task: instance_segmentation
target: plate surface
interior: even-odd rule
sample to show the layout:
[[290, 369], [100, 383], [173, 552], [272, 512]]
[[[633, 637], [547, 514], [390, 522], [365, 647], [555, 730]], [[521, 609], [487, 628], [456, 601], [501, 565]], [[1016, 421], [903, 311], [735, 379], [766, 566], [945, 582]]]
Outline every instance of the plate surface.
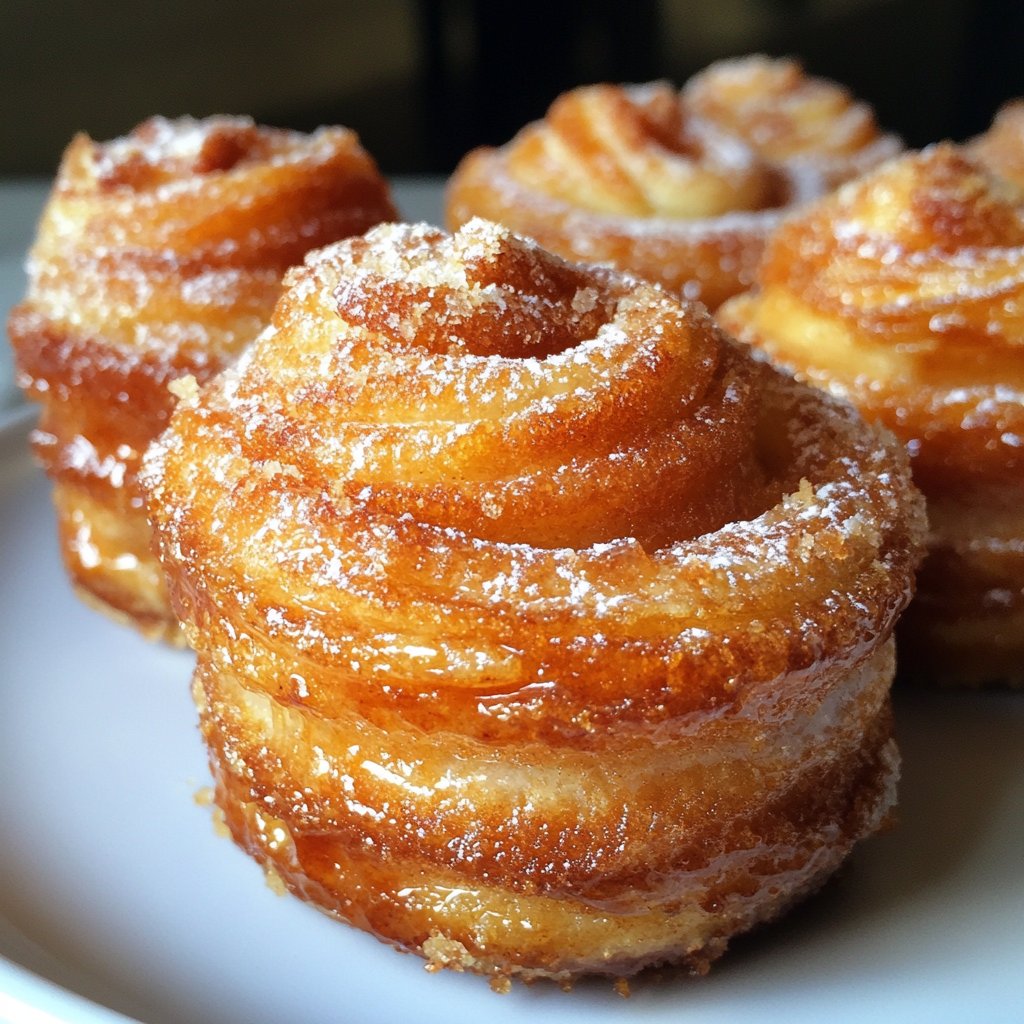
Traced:
[[128, 1018], [151, 1024], [280, 1024], [316, 1022], [565, 1021], [801, 1022], [886, 1020], [944, 1022], [1020, 1020], [1024, 990], [1024, 694], [900, 694], [898, 710], [905, 764], [900, 827], [861, 846], [842, 875], [792, 917], [744, 941], [705, 979], [641, 979], [626, 1003], [604, 983], [585, 983], [568, 995], [550, 986], [516, 986], [510, 996], [495, 996], [479, 977], [425, 973], [420, 963], [267, 888], [258, 867], [213, 829], [210, 811], [194, 798], [208, 780], [188, 691], [191, 656], [152, 646], [79, 604], [66, 584], [57, 554], [47, 484], [26, 453], [27, 418], [22, 414], [0, 431], [0, 781], [0, 1021], [95, 1024]]

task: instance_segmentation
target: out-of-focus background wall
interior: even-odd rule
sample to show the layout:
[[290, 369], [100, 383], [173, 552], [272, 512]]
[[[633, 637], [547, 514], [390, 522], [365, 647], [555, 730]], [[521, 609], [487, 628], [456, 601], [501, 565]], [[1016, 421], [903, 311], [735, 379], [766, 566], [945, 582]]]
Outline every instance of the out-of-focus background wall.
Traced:
[[984, 128], [1000, 101], [1024, 91], [1024, 2], [1020, 0], [692, 0], [627, 0], [617, 3], [580, 0], [519, 0], [510, 4], [477, 0], [182, 0], [160, 4], [140, 0], [0, 0], [0, 175], [51, 173], [67, 140], [80, 128], [101, 139], [119, 135], [150, 114], [250, 113], [262, 122], [306, 128], [329, 122], [353, 126], [387, 173], [449, 173], [462, 153], [476, 144], [502, 142], [566, 88], [592, 81], [639, 81], [662, 77], [680, 82], [715, 58], [757, 51], [800, 56], [809, 70], [838, 79], [875, 105], [881, 122], [918, 146], [941, 137], [963, 138]]

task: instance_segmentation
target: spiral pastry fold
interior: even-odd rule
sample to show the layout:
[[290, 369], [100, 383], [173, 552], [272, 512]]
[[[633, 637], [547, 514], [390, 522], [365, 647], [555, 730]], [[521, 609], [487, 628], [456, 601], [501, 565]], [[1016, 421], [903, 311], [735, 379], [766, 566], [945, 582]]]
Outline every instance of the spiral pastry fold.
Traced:
[[221, 808], [237, 841], [302, 897], [439, 967], [566, 980], [585, 972], [621, 975], [667, 960], [704, 969], [733, 935], [773, 916], [824, 880], [858, 840], [877, 829], [891, 807], [897, 766], [889, 719], [893, 621], [909, 599], [923, 520], [903, 450], [841, 405], [753, 360], [698, 309], [613, 270], [567, 264], [491, 223], [475, 220], [452, 237], [427, 226], [385, 226], [312, 254], [291, 273], [268, 332], [227, 372], [181, 404], [145, 461], [148, 504], [175, 603], [198, 657], [195, 690]]
[[944, 144], [892, 162], [787, 223], [770, 242], [755, 291], [732, 300], [719, 311], [722, 324], [803, 377], [853, 401], [870, 418], [882, 421], [904, 440], [912, 456], [914, 476], [929, 500], [931, 536], [914, 606], [905, 620], [902, 649], [908, 670], [949, 682], [1024, 681], [1024, 313], [1024, 192], [1005, 179], [994, 176], [954, 146]]
[[833, 187], [856, 177], [897, 154], [903, 146], [895, 135], [880, 131], [870, 105], [854, 99], [848, 90], [833, 81], [806, 75], [796, 61], [755, 56], [717, 62], [693, 78], [684, 89], [684, 101], [697, 117], [716, 126], [720, 131], [741, 138], [762, 158], [780, 167], [806, 168]]
[[353, 234], [394, 216], [385, 183], [351, 131], [326, 127], [310, 135], [259, 127], [247, 118], [214, 117], [203, 121], [150, 119], [124, 138], [99, 144], [80, 134], [66, 151], [30, 256], [28, 297], [11, 314], [9, 325], [21, 387], [43, 406], [41, 421], [33, 436], [34, 448], [53, 481], [63, 554], [71, 579], [84, 598], [149, 635], [177, 642], [180, 636], [152, 547], [136, 477], [142, 451], [166, 424], [174, 400], [167, 385], [186, 374], [204, 381], [222, 368], [269, 322], [284, 271], [313, 247]]
[[575, 90], [558, 97], [543, 120], [527, 126], [502, 149], [476, 149], [459, 164], [448, 186], [447, 217], [453, 228], [478, 215], [498, 221], [567, 257], [611, 263], [713, 307], [750, 285], [765, 239], [786, 212], [898, 151], [899, 141], [878, 131], [869, 109], [832, 83], [806, 76], [795, 63], [755, 57], [714, 65], [679, 92], [664, 83], [630, 86], [596, 85]]

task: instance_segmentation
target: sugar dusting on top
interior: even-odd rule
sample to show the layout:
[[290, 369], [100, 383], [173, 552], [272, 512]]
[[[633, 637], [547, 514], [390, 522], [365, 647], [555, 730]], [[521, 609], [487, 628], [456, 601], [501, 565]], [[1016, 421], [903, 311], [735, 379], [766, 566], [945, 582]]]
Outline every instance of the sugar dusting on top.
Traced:
[[[362, 677], [513, 679], [533, 663], [519, 648], [525, 634], [548, 636], [551, 650], [584, 663], [627, 643], [657, 659], [700, 634], [706, 650], [726, 608], [778, 619], [772, 630], [792, 630], [809, 644], [824, 629], [862, 630], [905, 598], [893, 595], [881, 613], [868, 595], [906, 584], [907, 549], [892, 544], [909, 501], [906, 469], [893, 449], [832, 403], [754, 365], [715, 332], [708, 319], [658, 290], [602, 268], [571, 268], [497, 226], [476, 221], [453, 238], [427, 226], [387, 226], [315, 253], [290, 278], [291, 289], [273, 325], [240, 363], [176, 417], [174, 427], [149, 454], [150, 478], [165, 548], [203, 521], [224, 524], [204, 541], [215, 564], [204, 585], [240, 580], [224, 599], [303, 648], [347, 660]], [[637, 539], [665, 488], [675, 487], [688, 515], [733, 483], [718, 453], [726, 438], [738, 461], [758, 441], [746, 420], [756, 380], [760, 402], [773, 403], [792, 420], [793, 460], [752, 515], [730, 515], [723, 525], [649, 544]], [[565, 346], [537, 357], [516, 337], [478, 338], [509, 321], [533, 331], [539, 309]], [[263, 611], [253, 597], [272, 576], [277, 600]], [[626, 502], [614, 528], [606, 526], [616, 500]], [[709, 482], [686, 491], [675, 474]], [[787, 610], [778, 611], [779, 593], [789, 593]]]

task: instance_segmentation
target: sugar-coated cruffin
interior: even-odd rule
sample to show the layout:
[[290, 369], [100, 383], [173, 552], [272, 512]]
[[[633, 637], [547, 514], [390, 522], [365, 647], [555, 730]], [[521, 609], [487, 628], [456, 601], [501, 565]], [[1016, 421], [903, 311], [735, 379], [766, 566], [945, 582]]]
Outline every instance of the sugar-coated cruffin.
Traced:
[[439, 968], [564, 981], [589, 972], [619, 977], [660, 962], [680, 962], [702, 972], [735, 934], [773, 917], [818, 885], [890, 814], [898, 768], [889, 710], [894, 621], [910, 598], [924, 521], [903, 448], [840, 404], [759, 363], [719, 331], [702, 309], [611, 269], [568, 264], [493, 224], [475, 220], [451, 237], [433, 227], [389, 225], [311, 254], [291, 275], [268, 332], [229, 370], [181, 404], [144, 465], [149, 507], [176, 607], [198, 656], [195, 688], [221, 809], [235, 840], [300, 896]]
[[28, 296], [11, 314], [9, 325], [21, 387], [43, 407], [33, 447], [53, 481], [63, 557], [72, 581], [84, 599], [153, 637], [182, 642], [151, 542], [136, 475], [143, 450], [165, 425], [175, 400], [169, 386], [182, 376], [204, 381], [230, 362], [265, 327], [279, 294], [284, 271], [313, 247], [363, 230], [395, 215], [386, 184], [351, 130], [327, 127], [309, 134], [260, 127], [245, 117], [149, 119], [125, 137], [99, 144], [79, 134], [65, 153], [30, 255]]
[[791, 219], [769, 242], [755, 289], [728, 302], [717, 314], [727, 328], [803, 378], [853, 402], [869, 419], [881, 421], [904, 441], [912, 457], [914, 478], [927, 497], [931, 527], [927, 557], [919, 576], [917, 597], [900, 630], [901, 665], [907, 674], [950, 684], [1024, 683], [1024, 195], [1021, 185], [1000, 172], [1012, 161], [1004, 116], [988, 136], [965, 148], [946, 143], [894, 160]]

